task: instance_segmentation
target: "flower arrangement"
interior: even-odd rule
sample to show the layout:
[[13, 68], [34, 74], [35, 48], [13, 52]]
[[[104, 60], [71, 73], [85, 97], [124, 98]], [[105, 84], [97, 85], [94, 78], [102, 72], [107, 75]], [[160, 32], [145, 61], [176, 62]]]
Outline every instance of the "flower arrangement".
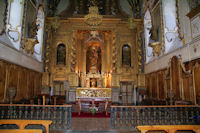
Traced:
[[96, 111], [98, 111], [98, 108], [94, 106], [95, 107], [90, 107], [89, 109], [92, 114], [92, 116], [94, 116]]

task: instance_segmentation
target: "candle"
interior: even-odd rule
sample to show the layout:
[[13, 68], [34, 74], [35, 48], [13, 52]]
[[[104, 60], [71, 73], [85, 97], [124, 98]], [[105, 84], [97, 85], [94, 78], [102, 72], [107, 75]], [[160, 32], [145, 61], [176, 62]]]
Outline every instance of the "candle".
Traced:
[[45, 96], [43, 96], [43, 105], [45, 105]]

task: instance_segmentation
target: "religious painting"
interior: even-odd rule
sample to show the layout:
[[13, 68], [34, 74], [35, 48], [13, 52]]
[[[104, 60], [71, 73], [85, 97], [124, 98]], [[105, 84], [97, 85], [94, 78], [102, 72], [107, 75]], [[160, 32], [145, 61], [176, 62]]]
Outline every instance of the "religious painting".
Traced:
[[188, 0], [188, 3], [191, 11], [192, 10], [196, 8], [196, 7], [200, 5], [200, 1], [198, 0]]
[[57, 47], [57, 65], [65, 65], [66, 63], [66, 48], [64, 44], [59, 44]]
[[92, 45], [88, 47], [87, 54], [87, 58], [86, 56], [87, 60], [87, 63], [86, 68], [87, 66], [86, 70], [87, 68], [87, 73], [101, 73], [101, 51], [100, 47], [95, 45]]
[[161, 12], [161, 6], [159, 2], [154, 9], [153, 9], [151, 14], [152, 20], [152, 27], [150, 31], [151, 36], [150, 39], [156, 42], [161, 42], [162, 35], [161, 32], [162, 34], [161, 29], [161, 22], [162, 18], [160, 17], [162, 17]]
[[6, 20], [6, 16], [7, 12], [6, 14], [7, 10], [6, 12], [7, 8], [7, 0], [0, 0], [0, 6], [1, 4], [0, 13], [0, 19], [1, 17], [0, 22], [0, 35], [4, 33], [5, 32]]
[[124, 44], [122, 48], [122, 66], [127, 66], [131, 67], [131, 49], [129, 45], [128, 44]]
[[[24, 30], [25, 34], [25, 37], [28, 38], [32, 37], [36, 37], [36, 35], [37, 29], [34, 30], [36, 31], [33, 31], [33, 29], [33, 27], [38, 28], [34, 26], [36, 25], [36, 23], [37, 11], [35, 10], [37, 10], [35, 5], [30, 1], [24, 1], [27, 2], [26, 5], [26, 9], [25, 11], [27, 12], [23, 12], [26, 14], [25, 19], [25, 27], [24, 25], [25, 29], [24, 28], [25, 32]], [[32, 34], [34, 34], [32, 33], [34, 32], [35, 36], [30, 35]]]

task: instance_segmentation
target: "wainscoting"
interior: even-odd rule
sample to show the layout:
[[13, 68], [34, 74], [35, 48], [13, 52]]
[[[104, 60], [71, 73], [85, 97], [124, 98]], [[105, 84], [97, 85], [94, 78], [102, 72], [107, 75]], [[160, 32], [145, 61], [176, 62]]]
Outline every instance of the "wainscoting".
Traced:
[[[161, 100], [165, 101], [169, 97], [170, 91], [171, 88], [172, 90], [174, 99], [176, 100], [180, 100], [191, 101], [193, 105], [194, 104], [200, 104], [200, 59], [199, 59], [197, 60], [196, 60], [184, 63], [183, 65], [185, 69], [179, 68], [181, 66], [181, 62], [177, 62], [176, 65], [172, 65], [172, 67], [171, 67], [150, 73], [149, 73], [145, 75], [145, 79], [148, 97], [157, 100]], [[171, 73], [170, 69], [172, 69]]]
[[42, 74], [39, 72], [34, 71], [23, 67], [18, 65], [13, 64], [3, 60], [0, 60], [0, 103], [5, 103], [9, 102], [8, 94], [7, 92], [7, 88], [11, 87], [15, 87], [16, 89], [16, 95], [14, 101], [17, 101], [21, 99], [29, 99], [36, 96], [40, 93], [42, 77]]

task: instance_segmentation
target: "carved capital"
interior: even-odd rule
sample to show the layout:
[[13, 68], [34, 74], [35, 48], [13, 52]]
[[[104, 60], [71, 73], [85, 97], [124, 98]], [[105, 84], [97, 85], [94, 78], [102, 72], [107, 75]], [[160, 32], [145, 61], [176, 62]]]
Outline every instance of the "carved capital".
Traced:
[[159, 42], [152, 42], [154, 43], [150, 43], [149, 46], [152, 47], [153, 51], [153, 56], [155, 56], [157, 54], [159, 57], [161, 53], [161, 43]]
[[39, 43], [37, 39], [33, 38], [25, 38], [25, 44], [26, 42], [25, 47], [26, 54], [27, 53], [30, 54], [28, 53], [33, 54], [34, 52], [34, 46], [38, 43]]

